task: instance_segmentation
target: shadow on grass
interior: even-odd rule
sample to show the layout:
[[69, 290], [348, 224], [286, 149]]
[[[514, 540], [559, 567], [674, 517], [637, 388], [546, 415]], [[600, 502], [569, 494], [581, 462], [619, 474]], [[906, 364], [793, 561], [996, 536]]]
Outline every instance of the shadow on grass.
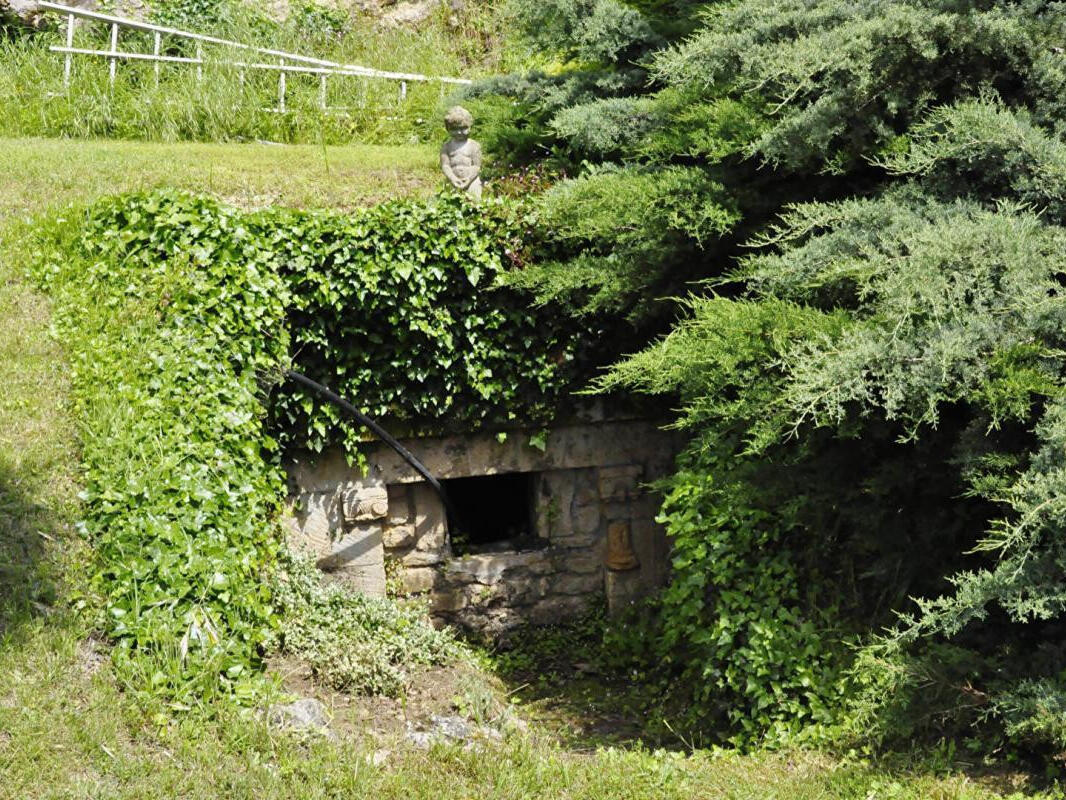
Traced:
[[0, 454], [0, 647], [10, 646], [19, 640], [19, 630], [36, 618], [52, 613], [58, 597], [59, 565], [56, 549], [66, 525], [48, 506], [38, 501], [33, 480], [17, 474], [8, 460]]
[[646, 674], [603, 641], [607, 621], [601, 610], [569, 624], [523, 627], [511, 633], [506, 645], [490, 656], [494, 670], [514, 697], [522, 703], [525, 713], [553, 734], [565, 747], [575, 750], [592, 750], [604, 746], [662, 749], [686, 752], [709, 744], [702, 736], [690, 737], [678, 721], [685, 709], [664, 697], [653, 675]]

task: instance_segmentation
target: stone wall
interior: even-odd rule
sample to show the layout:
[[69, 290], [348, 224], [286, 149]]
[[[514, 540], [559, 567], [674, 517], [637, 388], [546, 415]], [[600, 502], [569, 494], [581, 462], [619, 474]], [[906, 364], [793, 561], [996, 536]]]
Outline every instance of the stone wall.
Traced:
[[377, 444], [370, 451], [366, 476], [349, 467], [340, 452], [289, 464], [292, 512], [289, 522], [293, 544], [313, 551], [321, 568], [360, 591], [383, 595], [389, 571], [401, 592], [428, 595], [434, 614], [443, 620], [494, 636], [520, 623], [546, 624], [573, 617], [605, 602], [613, 612], [660, 586], [667, 572], [667, 545], [664, 533], [654, 520], [659, 503], [646, 484], [670, 471], [678, 445], [676, 437], [652, 423], [628, 421], [574, 425], [551, 430], [543, 450], [530, 446], [528, 433], [512, 432], [503, 443], [492, 434], [407, 440], [402, 443], [440, 480], [518, 472], [531, 474], [533, 528], [538, 541], [522, 550], [454, 555], [443, 504], [433, 489], [391, 449]]

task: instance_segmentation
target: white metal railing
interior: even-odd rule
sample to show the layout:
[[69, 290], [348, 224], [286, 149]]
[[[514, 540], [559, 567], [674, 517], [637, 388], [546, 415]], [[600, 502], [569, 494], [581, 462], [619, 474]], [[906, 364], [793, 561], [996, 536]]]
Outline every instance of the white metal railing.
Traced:
[[[276, 111], [285, 112], [286, 106], [287, 74], [317, 74], [319, 78], [319, 108], [327, 110], [327, 79], [332, 76], [369, 78], [398, 81], [400, 100], [406, 98], [408, 82], [438, 82], [443, 89], [445, 84], [470, 85], [470, 79], [436, 76], [380, 70], [359, 65], [345, 64], [256, 46], [68, 6], [43, 0], [37, 4], [42, 9], [66, 14], [65, 46], [51, 46], [52, 51], [64, 54], [64, 86], [70, 86], [73, 57], [77, 55], [109, 59], [109, 82], [114, 86], [118, 61], [146, 61], [154, 63], [155, 81], [158, 86], [161, 64], [181, 64], [196, 65], [197, 80], [203, 80], [203, 45], [208, 44], [248, 52], [255, 60], [219, 59], [209, 63], [238, 68], [242, 85], [246, 70], [278, 71], [278, 105]], [[77, 17], [110, 24], [109, 50], [74, 48], [74, 33]], [[122, 28], [153, 33], [153, 53], [122, 51], [118, 50], [119, 34]], [[196, 57], [163, 55], [162, 40], [164, 35], [196, 42]], [[277, 60], [268, 62], [263, 57]]]

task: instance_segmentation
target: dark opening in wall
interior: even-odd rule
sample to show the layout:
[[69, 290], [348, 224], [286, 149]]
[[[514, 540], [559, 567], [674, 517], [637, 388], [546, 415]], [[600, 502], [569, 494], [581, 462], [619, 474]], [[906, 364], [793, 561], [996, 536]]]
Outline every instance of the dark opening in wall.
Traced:
[[452, 502], [458, 517], [453, 523], [451, 538], [453, 549], [457, 555], [476, 553], [499, 552], [532, 549], [546, 546], [547, 541], [538, 537], [534, 529], [533, 486], [534, 473], [510, 473], [497, 475], [450, 479], [440, 481]]

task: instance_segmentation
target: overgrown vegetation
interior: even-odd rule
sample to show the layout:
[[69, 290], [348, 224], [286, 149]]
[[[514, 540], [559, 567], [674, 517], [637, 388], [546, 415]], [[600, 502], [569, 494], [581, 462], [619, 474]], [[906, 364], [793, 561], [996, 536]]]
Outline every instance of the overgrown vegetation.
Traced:
[[[266, 418], [267, 386], [291, 351], [298, 365], [372, 409], [418, 429], [425, 421], [470, 426], [545, 417], [571, 385], [589, 333], [644, 349], [619, 363], [593, 387], [676, 398], [691, 442], [664, 490], [663, 519], [675, 541], [673, 581], [644, 618], [614, 629], [610, 642], [629, 648], [631, 669], [688, 711], [677, 728], [747, 748], [815, 740], [865, 746], [943, 740], [945, 752], [1041, 759], [1052, 776], [1066, 742], [1062, 648], [1063, 576], [1063, 273], [1062, 8], [1042, 3], [799, 0], [698, 4], [516, 1], [516, 18], [538, 49], [545, 72], [496, 80], [475, 90], [497, 156], [531, 163], [548, 151], [550, 162], [514, 180], [519, 191], [571, 174], [541, 198], [537, 234], [510, 203], [487, 204], [479, 217], [457, 200], [392, 204], [348, 216], [275, 210], [248, 214], [203, 198], [167, 193], [110, 200], [49, 230], [50, 265], [39, 274], [57, 301], [57, 329], [72, 348], [74, 408], [82, 428], [86, 531], [95, 547], [93, 592], [99, 593], [122, 677], [146, 707], [164, 698], [184, 710], [219, 692], [248, 698], [263, 650], [274, 643], [306, 658], [334, 686], [400, 693], [404, 658], [428, 664], [448, 657], [450, 644], [406, 609], [357, 601], [315, 586], [297, 564], [276, 593], [278, 535], [271, 525], [280, 493], [279, 448], [358, 442], [330, 409], [284, 389]], [[232, 111], [268, 86], [215, 83], [213, 98], [185, 82], [173, 108], [150, 94], [151, 72], [125, 71], [115, 93], [83, 105], [34, 93], [47, 39], [21, 39], [7, 51], [20, 79], [0, 87], [14, 130], [203, 138], [341, 141], [372, 133], [384, 101], [372, 100], [354, 124]], [[645, 778], [691, 796], [697, 767], [671, 772], [669, 757], [597, 758], [620, 773], [602, 781], [577, 772], [589, 795], [615, 796]], [[526, 789], [559, 791], [569, 766], [516, 750], [501, 775]], [[19, 543], [13, 572], [30, 576], [27, 590], [2, 597], [20, 615], [55, 599], [47, 574]], [[929, 793], [866, 775], [824, 790], [844, 795]], [[343, 22], [309, 8], [302, 26], [324, 41], [344, 41]], [[21, 519], [40, 519], [0, 473], [0, 487]], [[397, 125], [398, 135], [420, 137], [428, 113]], [[293, 85], [291, 103], [312, 106], [313, 88]], [[514, 288], [532, 291], [541, 309], [526, 308]], [[210, 6], [193, 2], [171, 10], [198, 15]]]
[[[274, 619], [267, 579], [279, 541], [273, 527], [284, 483], [263, 426], [257, 375], [281, 362], [287, 351], [284, 284], [235, 219], [237, 212], [212, 203], [163, 194], [128, 200], [105, 201], [56, 235], [64, 237], [40, 268], [40, 278], [55, 299], [57, 332], [68, 348], [73, 378], [74, 412], [81, 426], [84, 533], [92, 542], [96, 565], [93, 588], [103, 597], [103, 628], [118, 644], [118, 663], [140, 671], [145, 657], [154, 662], [144, 676], [153, 687], [196, 698], [212, 690], [219, 679], [237, 693], [250, 693], [249, 680]], [[137, 223], [158, 212], [170, 215], [171, 226], [162, 230]], [[205, 230], [182, 224], [192, 209], [215, 223]]]
[[[411, 81], [402, 100], [398, 81], [347, 77], [329, 77], [325, 91], [329, 111], [322, 112], [318, 74], [288, 74], [284, 113], [278, 113], [279, 75], [271, 70], [241, 70], [224, 62], [241, 61], [247, 53], [209, 46], [203, 52], [202, 80], [189, 64], [164, 64], [157, 75], [152, 62], [121, 61], [112, 85], [107, 59], [76, 55], [69, 87], [64, 85], [63, 55], [48, 51], [50, 46], [63, 43], [63, 32], [51, 26], [37, 33], [0, 40], [0, 108], [0, 136], [100, 137], [163, 140], [304, 142], [342, 144], [352, 142], [401, 144], [440, 139], [442, 108], [454, 85]], [[160, 22], [266, 48], [378, 69], [445, 77], [471, 77], [508, 62], [492, 6], [450, 13], [443, 4], [419, 27], [388, 26], [309, 2], [295, 4], [289, 17], [281, 23], [270, 18], [254, 3], [187, 3], [158, 3], [155, 16]], [[74, 39], [76, 48], [109, 50], [109, 25], [81, 24]], [[151, 34], [125, 30], [119, 39], [123, 51], [152, 53], [154, 44]], [[188, 41], [164, 37], [164, 55], [195, 58], [196, 52]]]
[[[515, 0], [529, 40], [564, 64], [551, 75], [533, 74], [483, 84], [473, 94], [495, 121], [490, 140], [500, 155], [529, 160], [549, 149], [554, 163], [579, 176], [550, 189], [539, 206], [549, 240], [539, 263], [512, 278], [542, 299], [568, 303], [576, 315], [601, 310], [632, 320], [634, 343], [670, 333], [613, 369], [596, 387], [681, 397], [680, 424], [692, 441], [668, 482], [663, 517], [674, 541], [674, 576], [632, 652], [671, 669], [663, 685], [692, 699], [691, 725], [737, 743], [777, 742], [815, 735], [878, 743], [955, 736], [978, 756], [1007, 751], [1048, 756], [1062, 751], [1061, 631], [1066, 560], [1062, 553], [1062, 309], [1062, 63], [1063, 10], [1047, 3], [798, 0], [787, 4], [755, 0], [717, 4], [597, 4], [596, 16], [626, 23], [580, 30], [543, 24], [539, 4]], [[588, 4], [564, 2], [558, 20], [573, 20]], [[668, 297], [688, 294], [675, 325]], [[581, 89], [593, 79], [614, 97]], [[624, 220], [621, 233], [599, 222]]]
[[[289, 313], [295, 368], [356, 400], [365, 414], [388, 419], [394, 430], [433, 432], [544, 423], [566, 405], [583, 361], [590, 357], [590, 326], [571, 323], [555, 314], [552, 307], [531, 308], [523, 296], [497, 286], [507, 269], [522, 268], [530, 250], [529, 219], [510, 201], [485, 201], [476, 207], [457, 197], [441, 196], [427, 203], [390, 202], [350, 215], [271, 212], [248, 219], [249, 227], [260, 234], [263, 248], [271, 252], [293, 295]], [[330, 405], [300, 387], [288, 386], [274, 397], [272, 408], [278, 433], [287, 446], [320, 451], [330, 444], [345, 443], [353, 457], [364, 432]]]
[[277, 589], [277, 605], [282, 621], [274, 647], [285, 654], [298, 657], [310, 666], [315, 677], [333, 688], [354, 693], [402, 696], [408, 684], [408, 675], [411, 668], [447, 663], [460, 656], [462, 650], [448, 630], [436, 630], [429, 622], [427, 610], [419, 601], [376, 598], [354, 593], [340, 583], [323, 583], [320, 573], [310, 559], [299, 555], [285, 555]]
[[[92, 622], [62, 611], [91, 558], [70, 528], [78, 515], [72, 489], [78, 427], [69, 415], [68, 376], [61, 343], [49, 337], [49, 306], [20, 278], [19, 265], [29, 253], [29, 231], [10, 227], [13, 218], [48, 210], [53, 202], [90, 199], [115, 186], [132, 189], [161, 178], [115, 164], [155, 164], [161, 157], [191, 154], [210, 162], [211, 187], [223, 197], [256, 197], [275, 171], [284, 179], [277, 189], [285, 199], [352, 204], [342, 189], [354, 180], [357, 192], [379, 193], [389, 177], [351, 166], [322, 176], [300, 149], [259, 148], [32, 142], [0, 149], [0, 159], [31, 150], [70, 166], [56, 173], [37, 173], [38, 160], [15, 158], [0, 173], [0, 206], [6, 213], [0, 257], [0, 401], [0, 452], [6, 471], [0, 482], [0, 544], [28, 542], [26, 563], [6, 559], [5, 586], [19, 594], [16, 617], [5, 616], [0, 634], [0, 796], [16, 798], [104, 796], [118, 798], [179, 796], [293, 798], [362, 795], [389, 798], [537, 797], [566, 795], [585, 798], [718, 796], [812, 800], [882, 796], [906, 800], [941, 797], [971, 800], [1003, 796], [1005, 791], [947, 771], [947, 761], [872, 765], [806, 753], [743, 755], [698, 753], [690, 757], [641, 749], [570, 753], [534, 735], [517, 738], [493, 752], [441, 748], [428, 753], [362, 734], [363, 723], [339, 732], [340, 741], [277, 734], [252, 715], [217, 697], [201, 697], [191, 710], [176, 712], [165, 693], [132, 691], [143, 685], [134, 674], [119, 682], [107, 665], [107, 649], [88, 637]], [[179, 156], [170, 179], [183, 186], [198, 181], [208, 166]], [[68, 565], [65, 582], [57, 582], [55, 560]], [[409, 179], [396, 179], [396, 191], [417, 183], [417, 172]], [[374, 150], [375, 163], [387, 167], [389, 154]], [[313, 178], [323, 188], [320, 194], [307, 194]], [[400, 151], [394, 160], [403, 168], [410, 156]], [[86, 315], [108, 313], [88, 306]]]
[[[520, 304], [511, 292], [492, 289], [509, 252], [518, 257], [517, 229], [505, 203], [474, 208], [458, 197], [391, 203], [345, 215], [280, 210], [246, 213], [204, 197], [166, 191], [107, 199], [57, 225], [43, 248], [39, 276], [57, 302], [57, 329], [71, 351], [75, 413], [82, 424], [84, 529], [96, 553], [94, 587], [103, 599], [103, 630], [120, 644], [116, 657], [156, 691], [173, 692], [183, 701], [217, 689], [250, 697], [268, 638], [305, 657], [322, 676], [340, 686], [397, 694], [403, 687], [402, 665], [449, 658], [447, 640], [416, 621], [417, 615], [381, 603], [346, 601], [340, 591], [313, 591], [298, 563], [279, 573], [276, 519], [283, 492], [280, 449], [346, 444], [355, 458], [362, 431], [340, 420], [335, 409], [288, 385], [269, 393], [290, 356], [297, 367], [355, 398], [372, 414], [388, 413], [394, 421], [479, 424], [554, 411], [571, 376], [566, 366], [579, 342], [571, 333]], [[285, 579], [289, 588], [275, 601], [270, 587]]]
[[[0, 205], [7, 213], [0, 255], [0, 391], [0, 451], [6, 471], [0, 483], [0, 543], [29, 542], [27, 563], [9, 561], [4, 583], [19, 594], [16, 617], [6, 616], [0, 635], [0, 795], [13, 798], [106, 796], [116, 798], [179, 796], [293, 798], [364, 795], [387, 798], [537, 797], [566, 795], [585, 798], [717, 796], [814, 800], [882, 796], [906, 800], [942, 797], [966, 800], [1003, 796], [1004, 792], [948, 771], [947, 761], [872, 765], [806, 753], [741, 755], [698, 753], [690, 757], [639, 749], [570, 753], [535, 736], [516, 738], [492, 753], [445, 748], [428, 753], [361, 734], [364, 723], [339, 732], [340, 741], [277, 734], [251, 714], [217, 697], [204, 696], [190, 711], [176, 711], [164, 693], [132, 691], [141, 684], [135, 674], [120, 682], [107, 666], [107, 649], [88, 637], [92, 622], [62, 611], [91, 558], [70, 528], [78, 515], [72, 489], [78, 427], [69, 415], [68, 376], [60, 343], [49, 337], [49, 305], [20, 278], [19, 265], [30, 250], [28, 230], [11, 228], [11, 218], [47, 210], [55, 201], [91, 199], [110, 187], [139, 188], [144, 178], [133, 168], [113, 170], [112, 165], [192, 152], [211, 161], [212, 187], [223, 197], [255, 197], [275, 169], [282, 174], [281, 197], [351, 204], [341, 190], [354, 174], [358, 191], [380, 192], [386, 178], [372, 172], [336, 170], [320, 178], [323, 192], [312, 197], [305, 188], [319, 171], [294, 150], [114, 144], [33, 142], [22, 145], [66, 163], [72, 152], [83, 157], [62, 174], [37, 174], [37, 160], [16, 158], [0, 174]], [[171, 179], [180, 184], [198, 181], [204, 166], [178, 157]], [[54, 560], [67, 564], [66, 580], [58, 586]], [[24, 149], [0, 148], [0, 159]], [[86, 315], [107, 313], [107, 309], [86, 308]], [[396, 181], [397, 190], [418, 179]], [[387, 166], [388, 153], [374, 156]]]

